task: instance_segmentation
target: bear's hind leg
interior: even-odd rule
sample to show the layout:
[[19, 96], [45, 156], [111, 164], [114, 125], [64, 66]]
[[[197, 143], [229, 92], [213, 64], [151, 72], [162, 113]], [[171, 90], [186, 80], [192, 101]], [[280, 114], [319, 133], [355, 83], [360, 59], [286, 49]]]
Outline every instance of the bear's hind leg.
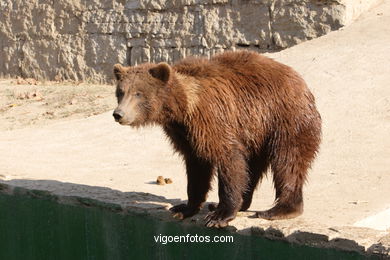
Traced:
[[275, 157], [271, 162], [271, 166], [273, 173], [273, 179], [275, 190], [275, 206], [268, 210], [257, 212], [258, 217], [270, 220], [287, 219], [297, 217], [303, 213], [303, 197], [302, 190], [307, 174], [308, 169], [310, 165], [311, 159], [305, 158], [302, 157], [300, 151], [295, 147], [289, 147], [280, 152], [275, 161]]
[[[321, 132], [321, 121], [318, 113], [314, 110], [315, 114], [311, 117], [313, 121], [303, 121], [306, 123], [295, 127], [299, 132], [293, 135], [281, 132], [276, 132], [274, 137], [270, 144], [269, 155], [271, 167], [273, 174], [273, 180], [276, 194], [274, 207], [266, 211], [257, 212], [257, 216], [263, 218], [272, 220], [293, 218], [303, 214], [303, 198], [302, 189], [307, 177], [307, 174], [311, 164], [315, 157], [319, 147]], [[304, 118], [310, 118], [310, 113], [306, 113]]]
[[174, 218], [182, 219], [190, 217], [198, 213], [206, 200], [207, 194], [210, 188], [211, 181], [213, 170], [212, 164], [194, 155], [185, 156], [186, 169], [187, 173], [187, 190], [188, 200], [187, 204], [180, 204], [170, 208], [170, 211], [174, 213]]

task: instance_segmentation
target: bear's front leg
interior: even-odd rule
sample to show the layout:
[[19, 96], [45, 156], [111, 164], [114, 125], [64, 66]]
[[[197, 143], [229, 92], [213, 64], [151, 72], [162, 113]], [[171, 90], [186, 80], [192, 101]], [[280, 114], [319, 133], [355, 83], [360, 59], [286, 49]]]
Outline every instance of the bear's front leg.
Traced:
[[208, 227], [215, 227], [219, 228], [227, 226], [230, 221], [234, 219], [242, 204], [242, 194], [246, 187], [248, 177], [246, 173], [246, 163], [244, 158], [241, 154], [236, 154], [229, 160], [225, 160], [218, 168], [218, 187], [219, 203], [215, 210], [211, 212], [205, 217], [206, 225]]
[[182, 219], [190, 217], [198, 213], [206, 200], [207, 194], [210, 188], [213, 166], [212, 168], [212, 164], [198, 157], [193, 154], [185, 156], [186, 169], [187, 173], [187, 190], [188, 200], [187, 204], [180, 204], [170, 208], [170, 210], [175, 218]]

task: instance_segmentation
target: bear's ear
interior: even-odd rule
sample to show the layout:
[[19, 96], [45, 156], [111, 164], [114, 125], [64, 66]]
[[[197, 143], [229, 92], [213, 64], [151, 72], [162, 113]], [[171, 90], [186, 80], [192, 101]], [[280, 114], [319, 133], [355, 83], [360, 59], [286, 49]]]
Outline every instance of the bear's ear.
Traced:
[[115, 64], [114, 67], [114, 73], [116, 80], [118, 80], [122, 79], [125, 72], [125, 68], [121, 65], [119, 64]]
[[166, 63], [163, 62], [156, 65], [156, 66], [150, 69], [149, 68], [149, 72], [153, 77], [158, 79], [164, 82], [164, 83], [168, 82], [170, 77], [171, 71], [171, 66]]

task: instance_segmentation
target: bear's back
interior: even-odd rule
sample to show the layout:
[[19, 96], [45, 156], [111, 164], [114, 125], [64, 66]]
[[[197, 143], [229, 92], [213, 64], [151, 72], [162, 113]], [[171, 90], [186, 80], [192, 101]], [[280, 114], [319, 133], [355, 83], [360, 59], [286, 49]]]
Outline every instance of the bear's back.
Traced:
[[197, 57], [189, 57], [180, 61], [173, 66], [174, 70], [181, 74], [196, 78], [201, 84], [203, 88], [210, 88], [224, 89], [224, 91], [231, 92], [234, 96], [245, 91], [245, 95], [250, 94], [262, 98], [266, 95], [279, 93], [281, 88], [288, 92], [302, 92], [306, 87], [305, 83], [299, 75], [292, 68], [260, 54], [250, 51], [229, 51], [215, 55], [209, 59]]
[[221, 76], [226, 77], [227, 73], [252, 74], [269, 74], [281, 72], [285, 74], [291, 73], [290, 68], [269, 58], [257, 53], [250, 51], [226, 51], [228, 52], [221, 53], [214, 56], [209, 59], [201, 57], [196, 57], [192, 56], [179, 61], [173, 66], [176, 71], [182, 74], [200, 78], [215, 77]]

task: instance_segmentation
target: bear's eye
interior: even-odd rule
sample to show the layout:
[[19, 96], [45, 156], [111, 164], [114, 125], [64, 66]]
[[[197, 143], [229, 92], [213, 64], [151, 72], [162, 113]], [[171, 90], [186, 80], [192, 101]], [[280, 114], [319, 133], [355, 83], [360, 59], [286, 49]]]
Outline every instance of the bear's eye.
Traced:
[[123, 90], [119, 89], [117, 89], [116, 91], [116, 95], [119, 99], [119, 97], [123, 97], [124, 95], [124, 94]]
[[136, 97], [141, 97], [141, 93], [139, 92], [135, 92], [134, 95]]

